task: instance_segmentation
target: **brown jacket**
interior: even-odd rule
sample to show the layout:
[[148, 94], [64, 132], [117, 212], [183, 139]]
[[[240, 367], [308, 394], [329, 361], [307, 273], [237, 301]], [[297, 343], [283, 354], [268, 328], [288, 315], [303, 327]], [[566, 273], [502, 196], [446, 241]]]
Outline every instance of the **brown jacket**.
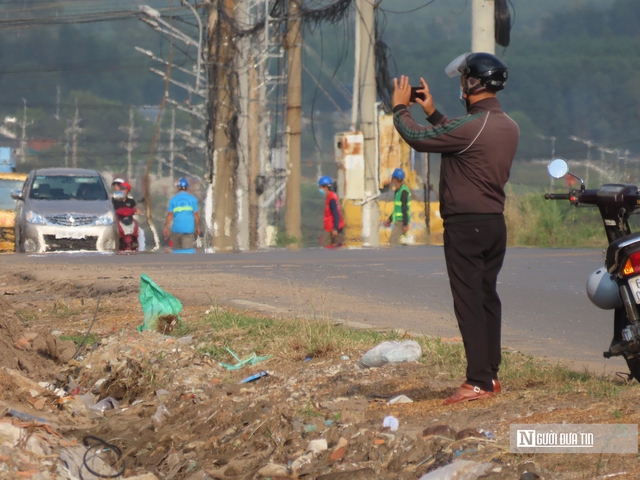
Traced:
[[437, 111], [427, 119], [433, 126], [422, 126], [416, 123], [406, 106], [400, 104], [394, 108], [394, 123], [397, 130], [404, 140], [418, 152], [442, 153], [440, 181], [440, 211], [443, 218], [464, 214], [502, 214], [504, 210], [505, 196], [504, 187], [509, 178], [511, 166], [517, 149], [519, 134], [518, 125], [502, 111], [500, 104], [496, 98], [488, 98], [475, 103], [470, 108], [467, 116], [449, 120]]

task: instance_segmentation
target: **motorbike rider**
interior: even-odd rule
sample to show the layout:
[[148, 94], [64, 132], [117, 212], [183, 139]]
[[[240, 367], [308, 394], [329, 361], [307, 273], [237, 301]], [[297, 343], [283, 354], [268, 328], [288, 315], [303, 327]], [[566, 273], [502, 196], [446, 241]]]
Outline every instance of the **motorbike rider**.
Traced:
[[131, 208], [135, 209], [137, 204], [134, 198], [130, 194], [132, 189], [131, 185], [127, 182], [119, 178], [117, 178], [112, 182], [112, 186], [115, 192], [124, 192], [124, 194], [116, 194], [112, 196], [112, 201], [114, 208], [116, 212], [121, 208]]
[[137, 203], [130, 193], [132, 189], [131, 184], [117, 177], [112, 183], [112, 187], [114, 190], [112, 197], [112, 203], [119, 223], [128, 218], [127, 225], [134, 221], [137, 228], [134, 229], [137, 236], [137, 251], [144, 251], [146, 243], [145, 238], [144, 229], [139, 227], [139, 223], [134, 215], [142, 213], [137, 206]]
[[385, 223], [386, 228], [393, 224], [393, 229], [388, 243], [393, 246], [400, 245], [401, 237], [409, 231], [410, 214], [411, 204], [411, 191], [404, 182], [405, 174], [404, 170], [397, 168], [392, 172], [391, 187], [395, 190], [394, 199], [394, 208], [392, 213]]
[[445, 71], [451, 77], [461, 74], [460, 99], [467, 109], [467, 116], [449, 120], [436, 109], [426, 81], [422, 78], [419, 93], [425, 96], [415, 100], [422, 108], [432, 126], [423, 126], [416, 123], [408, 109], [411, 104], [411, 87], [407, 76], [394, 80], [394, 126], [406, 142], [417, 151], [441, 153], [440, 196], [440, 211], [444, 221], [444, 252], [454, 303], [454, 309], [462, 337], [467, 359], [466, 382], [450, 397], [445, 400], [446, 404], [489, 398], [501, 390], [498, 378], [498, 371], [501, 360], [501, 302], [496, 290], [497, 278], [502, 266], [506, 249], [506, 229], [504, 217], [505, 188], [518, 143], [519, 129], [516, 123], [503, 112], [495, 94], [503, 89], [508, 77], [508, 66], [495, 56], [488, 53], [471, 53], [458, 56]]

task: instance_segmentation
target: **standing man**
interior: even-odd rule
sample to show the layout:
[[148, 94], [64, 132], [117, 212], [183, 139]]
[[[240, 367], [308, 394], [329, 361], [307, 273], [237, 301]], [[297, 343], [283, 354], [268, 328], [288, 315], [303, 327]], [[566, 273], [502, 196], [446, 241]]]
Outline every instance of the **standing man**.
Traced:
[[324, 215], [324, 222], [323, 245], [327, 248], [333, 248], [342, 246], [344, 241], [344, 236], [343, 232], [344, 222], [341, 211], [337, 194], [330, 189], [333, 183], [332, 177], [327, 176], [321, 176], [318, 183], [320, 193], [326, 196]]
[[391, 186], [395, 191], [393, 212], [385, 223], [386, 228], [393, 224], [393, 229], [389, 241], [390, 245], [395, 246], [400, 244], [401, 237], [409, 231], [411, 196], [411, 191], [404, 182], [405, 174], [402, 169], [398, 168], [392, 172]]
[[495, 287], [505, 254], [507, 234], [503, 215], [505, 199], [504, 189], [517, 148], [519, 133], [518, 125], [503, 112], [495, 94], [504, 88], [508, 77], [508, 66], [495, 56], [487, 53], [472, 53], [459, 56], [447, 67], [446, 72], [450, 77], [461, 75], [460, 98], [467, 110], [467, 116], [450, 120], [437, 111], [425, 80], [421, 79], [422, 88], [417, 92], [424, 96], [415, 100], [423, 109], [431, 126], [422, 126], [416, 123], [409, 111], [411, 87], [406, 76], [394, 80], [394, 124], [400, 135], [417, 151], [442, 153], [440, 181], [440, 211], [444, 221], [444, 250], [456, 316], [461, 333], [467, 359], [466, 382], [443, 403], [449, 404], [492, 397], [501, 390], [498, 373], [501, 357], [501, 302]]
[[182, 253], [195, 253], [194, 243], [195, 241], [194, 234], [200, 237], [200, 221], [198, 209], [198, 203], [196, 197], [187, 192], [189, 184], [185, 178], [181, 178], [177, 183], [178, 193], [172, 197], [168, 205], [168, 209], [164, 229], [164, 237], [171, 240], [173, 250]]

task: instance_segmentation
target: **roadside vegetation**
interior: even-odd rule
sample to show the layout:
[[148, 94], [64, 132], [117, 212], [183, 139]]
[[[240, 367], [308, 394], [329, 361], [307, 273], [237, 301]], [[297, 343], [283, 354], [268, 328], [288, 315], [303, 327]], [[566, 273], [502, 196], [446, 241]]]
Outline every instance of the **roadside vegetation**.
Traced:
[[[322, 319], [287, 319], [241, 313], [221, 308], [215, 308], [197, 320], [189, 320], [171, 333], [175, 336], [193, 335], [199, 351], [210, 356], [216, 361], [235, 364], [236, 360], [229, 350], [242, 359], [254, 354], [261, 356], [271, 356], [289, 361], [302, 361], [306, 359], [325, 360], [339, 359], [344, 355], [356, 360], [367, 350], [385, 341], [416, 340], [421, 346], [424, 355], [420, 361], [429, 371], [429, 377], [438, 377], [446, 379], [459, 379], [464, 377], [466, 362], [463, 345], [459, 339], [445, 339], [407, 334], [403, 331], [360, 329]], [[622, 389], [629, 388], [620, 379], [596, 375], [587, 371], [577, 372], [562, 364], [553, 364], [516, 351], [504, 350], [500, 375], [501, 381], [511, 389], [522, 390], [533, 388], [545, 390], [551, 395], [582, 394], [597, 398], [617, 396]]]

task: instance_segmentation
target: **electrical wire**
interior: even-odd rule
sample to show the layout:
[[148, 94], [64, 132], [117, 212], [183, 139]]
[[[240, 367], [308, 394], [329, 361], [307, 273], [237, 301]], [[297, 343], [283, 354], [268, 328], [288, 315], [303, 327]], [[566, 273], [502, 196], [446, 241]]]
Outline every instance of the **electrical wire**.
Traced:
[[378, 8], [382, 11], [387, 12], [385, 13], [401, 14], [412, 13], [416, 11], [418, 11], [434, 3], [435, 3], [436, 0], [431, 0], [426, 3], [422, 5], [415, 8], [403, 11], [398, 11], [390, 10], [380, 7]]
[[[83, 465], [91, 474], [99, 478], [116, 478], [122, 476], [125, 471], [125, 461], [122, 457], [122, 452], [118, 446], [111, 444], [96, 436], [89, 435], [83, 438], [83, 444], [87, 449], [83, 456]], [[114, 474], [109, 474], [99, 473], [93, 470], [88, 464], [87, 454], [96, 448], [102, 448], [104, 454], [104, 450], [111, 451], [116, 454], [116, 459], [115, 464], [121, 463], [121, 470]], [[90, 443], [92, 442], [97, 442], [94, 444]]]

